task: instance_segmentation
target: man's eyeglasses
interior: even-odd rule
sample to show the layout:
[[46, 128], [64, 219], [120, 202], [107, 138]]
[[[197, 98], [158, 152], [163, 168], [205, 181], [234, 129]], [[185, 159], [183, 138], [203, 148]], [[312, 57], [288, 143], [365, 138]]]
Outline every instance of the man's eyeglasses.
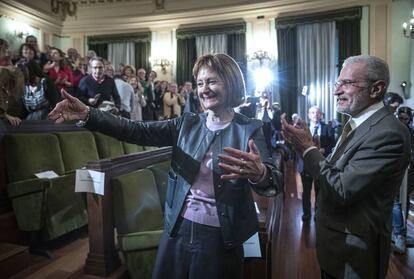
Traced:
[[356, 84], [361, 81], [366, 81], [364, 80], [337, 80], [334, 85], [335, 87], [335, 89], [337, 89], [341, 87], [345, 87], [343, 88], [348, 89], [353, 86], [354, 87], [362, 88], [366, 86], [360, 86]]

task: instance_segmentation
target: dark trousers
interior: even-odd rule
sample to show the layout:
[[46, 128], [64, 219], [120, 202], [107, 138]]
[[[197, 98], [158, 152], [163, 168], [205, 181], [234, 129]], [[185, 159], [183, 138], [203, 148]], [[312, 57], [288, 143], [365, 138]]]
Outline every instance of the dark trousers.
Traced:
[[272, 135], [272, 131], [271, 122], [263, 122], [262, 130], [265, 138], [266, 144], [268, 148], [269, 152], [270, 151], [272, 150], [271, 141]]
[[170, 236], [164, 231], [158, 250], [157, 256], [152, 278], [159, 279], [243, 279], [243, 271], [244, 255], [242, 246], [228, 250], [224, 248], [220, 228], [213, 227], [200, 224], [181, 218], [180, 217], [178, 233], [173, 237]]
[[[307, 216], [311, 216], [311, 193], [313, 180], [311, 176], [305, 172], [304, 171], [301, 175], [302, 182], [303, 186], [302, 203], [303, 207], [303, 214]], [[314, 186], [315, 184], [315, 200], [317, 199], [318, 191], [319, 191], [319, 187], [315, 180]], [[316, 204], [315, 206], [315, 213], [316, 211]]]
[[142, 112], [143, 120], [146, 121], [150, 121], [157, 120], [157, 116], [155, 112], [155, 104], [154, 106], [151, 102], [150, 104], [148, 101], [146, 106], [142, 108]]

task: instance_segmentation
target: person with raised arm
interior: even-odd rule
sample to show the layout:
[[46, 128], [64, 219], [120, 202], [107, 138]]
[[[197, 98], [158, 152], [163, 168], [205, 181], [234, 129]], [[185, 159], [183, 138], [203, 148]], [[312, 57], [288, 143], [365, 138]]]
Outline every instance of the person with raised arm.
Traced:
[[64, 100], [56, 105], [55, 109], [50, 113], [50, 118], [58, 123], [68, 120], [82, 120], [86, 128], [104, 133], [120, 140], [142, 145], [172, 146], [173, 150], [166, 195], [164, 232], [159, 245], [153, 276], [154, 279], [169, 278], [185, 278], [196, 279], [227, 278], [242, 279], [244, 259], [243, 243], [258, 231], [258, 220], [252, 196], [251, 189], [262, 195], [273, 196], [281, 192], [283, 187], [283, 175], [273, 163], [262, 132], [260, 120], [250, 119], [234, 111], [245, 99], [245, 87], [243, 75], [237, 63], [227, 54], [210, 54], [199, 57], [193, 69], [193, 74], [197, 82], [197, 92], [205, 112], [197, 114], [189, 112], [171, 120], [159, 121], [133, 121], [88, 107], [75, 98], [63, 92]]

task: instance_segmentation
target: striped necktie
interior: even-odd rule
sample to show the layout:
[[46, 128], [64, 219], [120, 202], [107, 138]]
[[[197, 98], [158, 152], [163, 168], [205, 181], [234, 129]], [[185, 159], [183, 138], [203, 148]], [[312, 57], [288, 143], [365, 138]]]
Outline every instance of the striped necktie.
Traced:
[[315, 125], [314, 128], [312, 136], [314, 136], [312, 137], [318, 136], [318, 131], [319, 125]]
[[343, 129], [340, 137], [332, 152], [330, 157], [333, 158], [337, 156], [337, 152], [343, 152], [339, 150], [343, 150], [342, 146], [345, 141], [350, 133], [351, 133], [353, 129], [352, 127], [353, 121], [350, 119], [345, 125]]
[[349, 120], [345, 125], [341, 134], [340, 140], [338, 146], [342, 144], [348, 136], [351, 131], [353, 130], [351, 122], [353, 121], [351, 120]]

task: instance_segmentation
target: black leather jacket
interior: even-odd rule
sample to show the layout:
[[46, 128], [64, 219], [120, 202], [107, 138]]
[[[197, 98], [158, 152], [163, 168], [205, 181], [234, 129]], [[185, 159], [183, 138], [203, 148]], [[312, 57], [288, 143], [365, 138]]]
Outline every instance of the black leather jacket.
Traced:
[[[159, 146], [172, 146], [173, 150], [171, 166], [168, 181], [165, 210], [165, 229], [170, 235], [175, 233], [177, 220], [181, 212], [187, 195], [199, 171], [201, 161], [211, 145], [213, 153], [213, 177], [216, 203], [224, 244], [229, 250], [241, 244], [258, 231], [258, 222], [250, 187], [260, 194], [267, 196], [273, 196], [283, 191], [283, 175], [273, 164], [270, 154], [267, 150], [261, 127], [263, 123], [259, 120], [251, 119], [236, 113], [231, 124], [223, 130], [213, 132], [206, 127], [206, 114], [185, 113], [180, 117], [171, 120], [148, 122], [130, 121], [92, 108], [86, 127], [91, 130], [96, 130], [121, 140], [140, 145]], [[252, 138], [260, 151], [262, 161], [267, 168], [267, 175], [260, 183], [252, 184], [247, 179], [227, 180], [220, 179], [222, 171], [218, 166], [218, 154], [222, 153], [224, 147], [232, 147], [247, 151], [249, 138]]]

